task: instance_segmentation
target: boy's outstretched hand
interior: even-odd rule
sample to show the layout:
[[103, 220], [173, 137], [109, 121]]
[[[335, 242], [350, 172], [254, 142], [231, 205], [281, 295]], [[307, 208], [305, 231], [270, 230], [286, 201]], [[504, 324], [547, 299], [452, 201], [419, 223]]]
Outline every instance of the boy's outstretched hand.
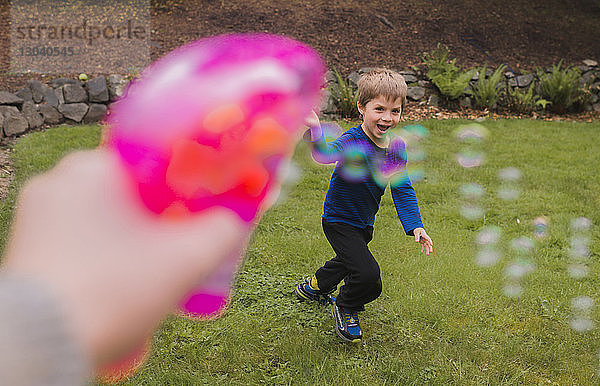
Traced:
[[415, 242], [419, 242], [421, 245], [421, 252], [422, 254], [424, 250], [427, 256], [428, 255], [433, 252], [433, 243], [431, 238], [429, 237], [424, 229], [419, 227], [414, 229], [413, 232], [415, 238]]
[[[312, 110], [308, 117], [305, 118], [305, 124], [309, 129], [305, 135], [304, 139], [310, 142], [314, 142], [320, 139], [323, 135], [319, 119], [317, 113]], [[310, 132], [310, 138], [308, 138], [308, 132]]]

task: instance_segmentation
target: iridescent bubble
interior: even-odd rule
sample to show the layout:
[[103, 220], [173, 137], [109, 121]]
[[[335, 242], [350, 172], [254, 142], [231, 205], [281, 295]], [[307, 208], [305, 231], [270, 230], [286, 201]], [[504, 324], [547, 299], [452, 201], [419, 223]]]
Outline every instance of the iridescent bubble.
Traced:
[[475, 200], [480, 198], [485, 194], [485, 189], [482, 185], [475, 183], [468, 183], [460, 186], [459, 190], [461, 195], [468, 200]]
[[528, 237], [524, 236], [517, 238], [511, 240], [510, 244], [512, 249], [516, 252], [523, 255], [531, 253], [535, 245], [533, 241], [533, 240]]
[[533, 263], [521, 261], [522, 262], [515, 262], [506, 267], [504, 272], [506, 277], [513, 279], [519, 280], [535, 270], [535, 266]]
[[548, 228], [548, 221], [545, 217], [541, 216], [533, 220], [534, 229], [533, 233], [536, 238], [541, 239], [545, 238], [547, 236]]
[[474, 220], [481, 219], [485, 213], [484, 209], [480, 206], [468, 203], [463, 205], [462, 205], [460, 209], [460, 214], [465, 218], [469, 220]]
[[501, 229], [497, 226], [489, 226], [482, 228], [479, 232], [476, 237], [476, 243], [479, 245], [486, 245], [495, 244], [499, 241], [501, 234]]
[[[406, 183], [410, 173], [414, 170], [420, 170], [420, 166], [415, 166], [415, 163], [407, 164], [406, 160], [407, 156], [405, 144], [402, 140], [393, 140], [390, 145], [385, 154], [378, 154], [374, 161], [373, 179], [382, 187], [387, 186], [388, 182], [393, 186], [397, 186]], [[415, 180], [419, 180], [419, 173], [416, 173]]]
[[[374, 176], [375, 180], [381, 187], [385, 187], [389, 179], [390, 186], [394, 187], [404, 185], [409, 179], [409, 173], [405, 170], [406, 171], [395, 173], [388, 177], [382, 176], [380, 173], [378, 176]], [[417, 175], [416, 181], [419, 176]]]
[[571, 299], [571, 307], [574, 313], [582, 314], [586, 314], [590, 312], [592, 307], [594, 306], [594, 299], [588, 296], [579, 296]]
[[340, 167], [340, 173], [342, 177], [349, 181], [356, 182], [360, 182], [370, 174], [366, 160], [366, 152], [363, 144], [356, 143], [348, 146], [344, 151], [342, 163]]
[[588, 218], [584, 217], [580, 217], [573, 219], [571, 222], [571, 228], [575, 231], [587, 231], [591, 227], [592, 223]]
[[404, 139], [408, 143], [415, 141], [419, 141], [427, 137], [429, 133], [427, 128], [422, 125], [408, 125], [403, 127], [397, 134]]
[[333, 122], [324, 122], [326, 123], [321, 123], [321, 128], [326, 142], [330, 142], [334, 141], [338, 138], [340, 137], [343, 132], [342, 128], [340, 126]]
[[482, 152], [470, 149], [464, 149], [457, 154], [457, 161], [462, 167], [466, 168], [470, 168], [477, 167], [483, 164], [485, 157]]
[[520, 190], [515, 187], [502, 187], [498, 190], [497, 195], [499, 199], [506, 201], [513, 201], [519, 198], [520, 194]]
[[290, 188], [297, 184], [301, 177], [301, 169], [296, 164], [290, 161], [281, 164], [277, 171], [277, 177], [282, 183], [279, 189], [273, 189], [266, 195], [265, 200], [267, 202], [277, 206], [282, 204], [289, 198], [287, 193]]
[[416, 148], [409, 148], [407, 151], [407, 160], [411, 162], [421, 162], [425, 160], [426, 158], [426, 153], [422, 149]]
[[301, 174], [301, 170], [298, 165], [291, 161], [287, 161], [289, 162], [282, 163], [279, 168], [277, 172], [278, 180], [281, 181], [283, 185], [289, 186], [294, 185], [300, 180]]
[[568, 275], [575, 279], [581, 279], [587, 277], [589, 274], [589, 267], [584, 264], [570, 264], [567, 269]]
[[569, 323], [569, 324], [573, 330], [577, 331], [578, 332], [586, 332], [592, 330], [594, 327], [594, 323], [589, 317], [585, 316], [576, 316], [572, 318], [571, 319]]
[[498, 172], [498, 176], [501, 180], [509, 182], [515, 182], [521, 179], [522, 175], [521, 171], [518, 169], [514, 167], [508, 167], [502, 169]]
[[425, 172], [423, 168], [417, 167], [409, 167], [408, 170], [408, 176], [411, 182], [418, 182], [423, 180], [425, 176]]
[[501, 253], [497, 250], [489, 248], [486, 248], [479, 251], [476, 256], [475, 259], [476, 264], [482, 267], [489, 267], [495, 265], [499, 261], [502, 256]]
[[514, 298], [519, 297], [521, 296], [523, 292], [523, 288], [520, 284], [516, 283], [509, 283], [504, 286], [503, 291], [504, 295], [508, 297]]
[[471, 123], [473, 124], [463, 125], [457, 128], [455, 135], [458, 140], [462, 142], [477, 143], [482, 141], [487, 138], [489, 133], [487, 129], [483, 126], [477, 123]]

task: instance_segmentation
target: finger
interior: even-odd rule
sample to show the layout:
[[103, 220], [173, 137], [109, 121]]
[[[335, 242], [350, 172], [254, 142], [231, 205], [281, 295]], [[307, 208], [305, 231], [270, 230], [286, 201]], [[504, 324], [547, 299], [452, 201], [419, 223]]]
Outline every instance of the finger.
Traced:
[[420, 240], [420, 232], [418, 231], [414, 233], [415, 241], [415, 242], [419, 242]]

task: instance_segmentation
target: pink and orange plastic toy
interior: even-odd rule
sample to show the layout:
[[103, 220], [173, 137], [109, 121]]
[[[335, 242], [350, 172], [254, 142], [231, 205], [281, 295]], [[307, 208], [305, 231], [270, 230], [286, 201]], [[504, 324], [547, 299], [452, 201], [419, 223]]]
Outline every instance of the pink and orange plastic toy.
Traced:
[[[279, 186], [275, 179], [279, 167], [290, 157], [306, 116], [319, 105], [325, 65], [319, 55], [307, 45], [285, 37], [265, 34], [233, 34], [202, 39], [177, 49], [154, 63], [128, 88], [126, 97], [113, 104], [108, 120], [107, 145], [117, 151], [133, 181], [143, 203], [152, 213], [170, 220], [192, 215], [214, 206], [226, 207], [236, 212], [250, 227], [272, 202]], [[181, 302], [181, 309], [187, 316], [204, 318], [216, 316], [227, 304], [234, 275], [241, 260], [237, 254]]]

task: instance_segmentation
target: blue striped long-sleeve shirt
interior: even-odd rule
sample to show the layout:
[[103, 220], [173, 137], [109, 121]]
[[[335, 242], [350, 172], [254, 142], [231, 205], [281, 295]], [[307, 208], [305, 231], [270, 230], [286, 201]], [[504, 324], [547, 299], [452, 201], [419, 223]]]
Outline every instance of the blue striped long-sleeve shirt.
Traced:
[[378, 147], [364, 132], [360, 126], [349, 129], [333, 142], [327, 144], [323, 137], [313, 142], [312, 150], [313, 156], [320, 163], [338, 162], [331, 178], [324, 205], [323, 219], [332, 222], [341, 222], [362, 228], [373, 225], [383, 195], [388, 184], [391, 186], [391, 191], [397, 214], [407, 235], [412, 235], [415, 228], [423, 226], [415, 193], [407, 174], [405, 143], [395, 135], [387, 149]]

